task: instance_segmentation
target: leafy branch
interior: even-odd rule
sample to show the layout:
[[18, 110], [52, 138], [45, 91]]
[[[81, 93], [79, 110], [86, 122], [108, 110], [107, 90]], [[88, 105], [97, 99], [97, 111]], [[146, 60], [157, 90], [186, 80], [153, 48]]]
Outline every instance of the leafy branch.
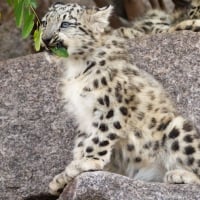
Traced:
[[[15, 16], [16, 22], [17, 27], [22, 29], [22, 36], [23, 38], [27, 38], [31, 33], [34, 27], [34, 21], [36, 21], [36, 27], [37, 27], [34, 32], [33, 35], [35, 50], [38, 51], [40, 50], [41, 42], [42, 31], [41, 30], [39, 27], [40, 25], [40, 21], [35, 11], [36, 7], [37, 9], [37, 4], [36, 0], [7, 0], [7, 3], [11, 6], [13, 7]], [[66, 48], [62, 47], [54, 47], [49, 49], [56, 55], [60, 57], [68, 57], [68, 53]]]
[[36, 7], [37, 9], [37, 4], [36, 0], [7, 0], [7, 3], [11, 6], [13, 7], [15, 17], [16, 21], [16, 25], [17, 27], [22, 29], [22, 36], [23, 38], [27, 38], [31, 33], [34, 27], [34, 22], [36, 19], [36, 25], [37, 27], [33, 35], [34, 40], [34, 44], [36, 51], [38, 51], [40, 50], [41, 38], [42, 33], [40, 29], [39, 30], [40, 21], [35, 11]]

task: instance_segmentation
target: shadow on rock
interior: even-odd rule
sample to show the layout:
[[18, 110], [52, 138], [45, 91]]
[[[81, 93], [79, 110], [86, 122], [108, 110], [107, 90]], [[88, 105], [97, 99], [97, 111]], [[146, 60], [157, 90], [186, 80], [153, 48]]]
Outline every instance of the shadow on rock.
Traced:
[[42, 194], [34, 195], [32, 195], [25, 198], [23, 199], [26, 200], [54, 200], [58, 199], [58, 196], [56, 196], [46, 193]]

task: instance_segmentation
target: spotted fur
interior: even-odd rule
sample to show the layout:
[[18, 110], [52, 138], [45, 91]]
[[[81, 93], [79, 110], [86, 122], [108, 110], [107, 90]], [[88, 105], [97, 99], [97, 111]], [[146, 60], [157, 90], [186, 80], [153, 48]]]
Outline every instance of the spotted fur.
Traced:
[[133, 21], [129, 26], [128, 28], [126, 27], [122, 27], [118, 29], [113, 31], [112, 33], [117, 35], [118, 36], [127, 38], [131, 39], [136, 37], [140, 37], [141, 35], [150, 34], [169, 32], [173, 32], [183, 30], [190, 30], [195, 32], [199, 32], [200, 30], [200, 0], [191, 0], [191, 2], [189, 6], [185, 11], [185, 9], [179, 10], [171, 14], [169, 14], [162, 10], [150, 10], [142, 17]]
[[66, 101], [66, 109], [74, 118], [78, 125], [77, 134], [73, 151], [73, 159], [63, 172], [55, 176], [49, 185], [50, 193], [57, 194], [71, 180], [84, 171], [102, 170], [106, 170], [126, 175], [132, 178], [147, 181], [163, 181], [169, 183], [190, 183], [200, 184], [200, 136], [197, 132], [192, 123], [178, 114], [172, 103], [162, 87], [154, 78], [131, 63], [128, 53], [124, 47], [125, 38], [114, 35], [109, 35], [105, 31], [109, 25], [108, 19], [112, 11], [112, 7], [97, 9], [88, 9], [75, 4], [67, 4], [65, 5], [57, 4], [52, 6], [42, 20], [42, 29], [43, 33], [42, 38], [44, 45], [48, 48], [52, 46], [63, 46], [68, 49], [69, 57], [65, 58], [49, 57], [65, 67], [65, 71], [62, 78], [63, 85], [62, 89], [63, 97]]

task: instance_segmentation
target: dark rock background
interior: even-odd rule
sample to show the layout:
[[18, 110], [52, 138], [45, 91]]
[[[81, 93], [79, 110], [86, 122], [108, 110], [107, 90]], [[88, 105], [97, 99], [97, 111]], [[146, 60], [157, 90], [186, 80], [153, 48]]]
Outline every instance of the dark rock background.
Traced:
[[[71, 119], [63, 109], [63, 104], [59, 96], [59, 79], [62, 69], [58, 66], [48, 63], [43, 53], [36, 54], [0, 62], [0, 199], [5, 200], [21, 200], [28, 196], [30, 200], [37, 200], [52, 199], [41, 196], [37, 198], [37, 195], [47, 192], [47, 187], [49, 182], [54, 175], [62, 171], [71, 158], [71, 149], [73, 144], [74, 130], [74, 126]], [[200, 100], [200, 33], [193, 33], [188, 31], [175, 33], [144, 37], [128, 43], [133, 60], [138, 66], [154, 75], [156, 79], [160, 80], [176, 104], [179, 111], [189, 118], [200, 128]], [[100, 199], [96, 195], [104, 194], [100, 191], [108, 192], [101, 199], [119, 199], [115, 194], [116, 189], [121, 199], [158, 199], [169, 200], [167, 199], [195, 200], [200, 199], [199, 186], [179, 185], [153, 184], [137, 182], [117, 175], [96, 172], [94, 173], [87, 173], [80, 176], [69, 186], [60, 198], [60, 200], [71, 199], [81, 200]], [[65, 194], [66, 191], [69, 191], [70, 199]], [[100, 189], [103, 184], [105, 190]], [[132, 195], [127, 198], [128, 194]]]

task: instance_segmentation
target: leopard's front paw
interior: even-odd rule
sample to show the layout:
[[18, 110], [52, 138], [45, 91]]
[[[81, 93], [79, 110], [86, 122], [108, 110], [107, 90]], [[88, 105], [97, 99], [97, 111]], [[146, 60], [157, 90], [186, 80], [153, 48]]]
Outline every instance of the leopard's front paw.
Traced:
[[71, 179], [70, 180], [70, 177], [68, 181], [67, 179], [64, 175], [63, 173], [56, 175], [53, 179], [49, 184], [49, 192], [54, 195], [59, 195], [63, 190], [65, 186]]
[[174, 170], [169, 171], [165, 174], [164, 181], [164, 182], [168, 183], [177, 184], [200, 184], [200, 179], [193, 173], [183, 169], [176, 169]]

